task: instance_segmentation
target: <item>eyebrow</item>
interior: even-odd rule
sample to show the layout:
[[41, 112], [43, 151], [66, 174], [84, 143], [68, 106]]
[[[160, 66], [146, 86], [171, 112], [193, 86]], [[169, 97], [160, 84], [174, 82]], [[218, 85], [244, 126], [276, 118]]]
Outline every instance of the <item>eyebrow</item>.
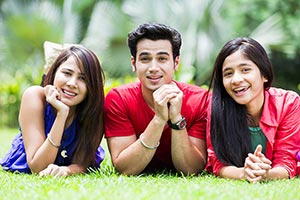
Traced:
[[[241, 63], [236, 67], [240, 68], [238, 67], [251, 66], [247, 63]], [[231, 69], [233, 67], [226, 67], [222, 70], [223, 72]]]
[[[162, 51], [160, 52], [159, 52], [155, 55], [165, 55], [169, 56], [170, 54], [167, 52]], [[146, 56], [150, 54], [149, 52], [142, 52], [137, 56]]]
[[[62, 67], [62, 70], [66, 70], [70, 72], [76, 72], [74, 70], [66, 66]], [[80, 71], [79, 73], [80, 75], [84, 75], [84, 73]]]

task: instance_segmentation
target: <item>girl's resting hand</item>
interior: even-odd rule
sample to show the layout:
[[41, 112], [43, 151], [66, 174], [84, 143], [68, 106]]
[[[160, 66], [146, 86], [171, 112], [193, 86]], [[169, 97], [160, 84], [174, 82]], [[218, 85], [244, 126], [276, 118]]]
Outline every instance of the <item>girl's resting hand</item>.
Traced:
[[65, 177], [71, 175], [71, 173], [70, 169], [66, 166], [60, 166], [53, 164], [49, 164], [47, 168], [41, 171], [39, 174], [40, 177], [46, 176], [48, 175], [56, 177]]

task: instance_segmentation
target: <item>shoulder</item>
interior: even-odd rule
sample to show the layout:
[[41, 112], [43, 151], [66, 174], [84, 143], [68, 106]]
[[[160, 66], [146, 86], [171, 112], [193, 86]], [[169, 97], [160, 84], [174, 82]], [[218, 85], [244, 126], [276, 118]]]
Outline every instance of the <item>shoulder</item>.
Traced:
[[175, 82], [180, 89], [185, 93], [196, 94], [205, 94], [209, 91], [208, 90], [197, 85], [190, 84], [181, 82]]
[[265, 102], [264, 111], [269, 115], [283, 116], [283, 115], [287, 114], [289, 115], [293, 115], [293, 113], [299, 113], [300, 105], [300, 98], [298, 94], [296, 92], [279, 88], [272, 87], [268, 89], [270, 90], [265, 91]]
[[28, 87], [27, 90], [26, 88], [23, 94], [23, 96], [33, 95], [35, 96], [39, 95], [38, 96], [44, 95], [44, 88], [40, 86], [30, 86], [32, 87]]
[[198, 102], [205, 102], [209, 101], [211, 96], [208, 90], [199, 86], [196, 85], [179, 82], [176, 82], [177, 85], [182, 92], [183, 92], [184, 98], [189, 99], [190, 101], [194, 100]]
[[113, 107], [119, 108], [123, 106], [122, 105], [125, 107], [129, 105], [131, 106], [139, 102], [142, 96], [141, 92], [140, 83], [138, 82], [136, 83], [131, 83], [119, 86], [112, 89], [108, 92], [105, 98], [104, 104], [105, 110], [110, 109]]
[[[24, 91], [21, 102], [19, 117], [20, 121], [20, 126], [23, 128], [25, 124], [27, 124], [35, 122], [39, 123], [42, 118], [43, 120], [44, 108], [45, 110], [46, 101], [43, 87], [39, 86], [31, 86]], [[30, 118], [27, 117], [30, 116]]]
[[43, 102], [45, 101], [44, 88], [40, 86], [32, 86], [28, 88], [24, 91], [22, 98], [22, 102], [28, 104], [35, 104], [39, 102]]
[[300, 99], [299, 95], [295, 92], [290, 90], [287, 90], [279, 88], [272, 87], [265, 91], [266, 100], [267, 99], [274, 103], [280, 103], [284, 104], [289, 103], [299, 103]]
[[130, 83], [113, 88], [107, 93], [106, 97], [108, 98], [118, 96], [124, 97], [129, 96], [134, 96], [140, 93], [141, 93], [140, 84], [140, 82], [133, 82], [135, 83]]

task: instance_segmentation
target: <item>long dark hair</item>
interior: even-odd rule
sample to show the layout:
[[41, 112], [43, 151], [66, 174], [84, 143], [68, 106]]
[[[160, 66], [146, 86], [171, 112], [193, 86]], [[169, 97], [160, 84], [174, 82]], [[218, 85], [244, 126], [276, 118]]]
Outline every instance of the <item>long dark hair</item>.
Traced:
[[73, 161], [73, 162], [86, 167], [95, 165], [95, 155], [96, 151], [99, 146], [102, 139], [104, 130], [103, 119], [104, 95], [104, 74], [98, 58], [93, 52], [86, 48], [78, 45], [79, 46], [73, 46], [61, 53], [57, 58], [50, 69], [45, 78], [43, 85], [53, 84], [55, 75], [58, 68], [64, 62], [72, 55], [80, 69], [84, 74], [85, 81], [87, 88], [87, 93], [86, 97], [76, 108], [78, 127], [77, 138]]
[[222, 68], [224, 60], [230, 55], [239, 50], [245, 57], [257, 65], [260, 71], [261, 75], [265, 77], [268, 81], [264, 83], [264, 89], [266, 90], [271, 86], [273, 79], [273, 71], [271, 63], [265, 50], [258, 42], [250, 38], [242, 38], [236, 38], [226, 43], [218, 55], [215, 62], [210, 85], [213, 90], [212, 100], [211, 127], [210, 133], [213, 147], [219, 160], [227, 164], [239, 167], [244, 166], [244, 162], [247, 155], [251, 151], [251, 141], [247, 123], [252, 120], [250, 115], [247, 112], [245, 105], [240, 105], [233, 100], [226, 91], [223, 83]]

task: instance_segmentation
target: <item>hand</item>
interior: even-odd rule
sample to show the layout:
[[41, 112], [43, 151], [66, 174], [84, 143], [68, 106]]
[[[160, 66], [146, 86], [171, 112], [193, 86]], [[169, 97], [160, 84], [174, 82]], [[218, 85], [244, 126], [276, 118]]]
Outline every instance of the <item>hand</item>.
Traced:
[[49, 164], [48, 167], [40, 172], [39, 171], [39, 176], [41, 177], [49, 175], [51, 176], [58, 177], [65, 177], [71, 174], [71, 173], [68, 167], [64, 166], [60, 166], [53, 164]]
[[60, 100], [60, 94], [58, 90], [57, 90], [55, 86], [51, 85], [48, 85], [44, 87], [44, 93], [46, 97], [46, 101], [50, 103], [58, 112], [61, 111], [69, 111], [69, 107], [66, 105], [61, 101]]
[[249, 182], [253, 182], [253, 183], [264, 180], [267, 177], [269, 169], [271, 169], [271, 161], [267, 159], [261, 151], [262, 151], [262, 146], [260, 145], [258, 145], [255, 150], [254, 154], [249, 153], [248, 156], [245, 161], [244, 168], [245, 177]]
[[[177, 90], [177, 95], [169, 100], [169, 118], [173, 123], [177, 122], [182, 116], [181, 115], [182, 102], [183, 96], [183, 92], [179, 89], [175, 83], [173, 83], [174, 86]], [[179, 116], [179, 119], [178, 118]]]
[[269, 159], [268, 160], [262, 152], [262, 147], [261, 145], [257, 145], [256, 149], [254, 153], [254, 156], [258, 157], [260, 160], [262, 162], [268, 165], [271, 165], [272, 163]]
[[179, 93], [181, 92], [176, 85], [177, 84], [165, 84], [163, 85], [153, 93], [154, 108], [155, 114], [165, 121], [167, 121], [169, 118], [169, 107], [173, 106], [172, 107], [172, 111], [173, 110], [175, 109], [173, 108], [176, 101], [175, 100], [172, 104], [174, 105], [171, 105], [171, 99], [176, 98]]

